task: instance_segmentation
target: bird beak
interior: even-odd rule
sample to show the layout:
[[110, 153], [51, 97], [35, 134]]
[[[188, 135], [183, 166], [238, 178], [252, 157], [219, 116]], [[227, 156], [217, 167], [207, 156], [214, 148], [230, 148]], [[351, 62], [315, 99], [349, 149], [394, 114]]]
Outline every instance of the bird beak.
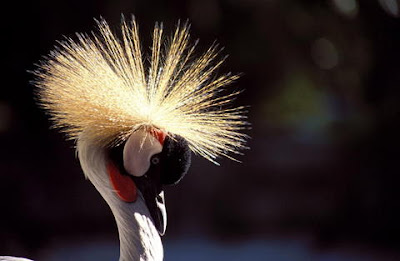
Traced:
[[164, 192], [161, 187], [160, 178], [147, 173], [145, 177], [134, 177], [134, 182], [135, 180], [136, 185], [141, 192], [148, 209], [153, 220], [154, 224], [160, 235], [164, 235], [166, 230], [167, 222], [167, 216], [164, 196]]

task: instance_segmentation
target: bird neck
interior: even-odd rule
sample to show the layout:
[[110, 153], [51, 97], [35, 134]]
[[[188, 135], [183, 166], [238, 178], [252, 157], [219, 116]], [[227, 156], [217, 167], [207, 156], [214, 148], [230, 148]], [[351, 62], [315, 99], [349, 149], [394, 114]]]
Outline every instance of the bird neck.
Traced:
[[118, 228], [120, 244], [120, 261], [142, 260], [140, 261], [163, 260], [163, 249], [161, 239], [155, 227], [148, 209], [139, 190], [136, 202], [130, 203], [124, 202], [119, 199], [110, 183], [106, 167], [107, 157], [105, 150], [103, 148], [96, 146], [91, 143], [79, 140], [77, 146], [78, 155], [83, 171], [87, 177], [93, 184], [108, 204], [115, 218]]
[[120, 243], [120, 261], [143, 260], [163, 260], [163, 249], [161, 239], [154, 225], [149, 212], [141, 195], [140, 195], [135, 203], [126, 203], [119, 200], [111, 204], [108, 202], [114, 215], [118, 228]]

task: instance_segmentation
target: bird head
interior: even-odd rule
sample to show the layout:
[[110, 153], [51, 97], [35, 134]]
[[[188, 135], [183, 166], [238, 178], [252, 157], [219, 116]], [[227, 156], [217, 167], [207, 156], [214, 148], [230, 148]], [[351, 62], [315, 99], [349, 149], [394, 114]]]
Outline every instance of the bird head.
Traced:
[[[50, 115], [55, 127], [65, 132], [69, 138], [77, 141], [77, 149], [80, 161], [85, 174], [97, 188], [112, 208], [126, 202], [139, 204], [139, 197], [143, 198], [151, 214], [156, 227], [161, 234], [165, 232], [166, 218], [162, 189], [164, 185], [175, 184], [185, 175], [190, 164], [190, 150], [215, 164], [218, 156], [223, 156], [233, 159], [229, 154], [241, 154], [239, 149], [244, 148], [247, 136], [240, 132], [247, 127], [245, 106], [234, 107], [230, 104], [241, 91], [231, 91], [226, 93], [228, 85], [238, 79], [238, 75], [229, 73], [218, 76], [213, 75], [226, 58], [219, 59], [219, 49], [217, 45], [213, 45], [197, 58], [193, 57], [196, 44], [190, 44], [189, 25], [178, 25], [170, 40], [164, 45], [164, 30], [162, 24], [156, 24], [153, 33], [153, 41], [149, 63], [145, 63], [139, 38], [138, 26], [134, 18], [129, 22], [122, 18], [121, 28], [122, 40], [117, 36], [103, 18], [97, 21], [99, 32], [92, 35], [84, 34], [77, 34], [77, 40], [67, 38], [40, 63], [39, 67], [34, 73], [37, 77], [35, 83], [38, 88], [38, 99], [41, 105]], [[105, 184], [106, 177], [102, 174], [107, 172], [110, 182]], [[108, 197], [110, 193], [116, 194], [116, 197]]]
[[167, 219], [163, 187], [166, 185], [175, 185], [184, 177], [188, 170], [191, 162], [191, 153], [187, 141], [183, 138], [179, 136], [171, 137], [164, 132], [154, 129], [149, 131], [145, 130], [140, 130], [133, 132], [127, 140], [122, 144], [109, 150], [108, 156], [107, 171], [112, 185], [120, 200], [130, 203], [134, 203], [138, 197], [139, 191], [144, 200], [153, 220], [155, 227], [162, 236], [165, 232], [167, 223]]

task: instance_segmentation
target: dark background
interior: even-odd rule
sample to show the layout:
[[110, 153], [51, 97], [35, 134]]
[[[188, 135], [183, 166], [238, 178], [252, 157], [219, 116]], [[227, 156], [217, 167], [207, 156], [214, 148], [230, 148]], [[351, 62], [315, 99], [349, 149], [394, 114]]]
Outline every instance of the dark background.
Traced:
[[400, 243], [399, 123], [400, 119], [400, 8], [397, 0], [362, 0], [303, 1], [285, 0], [115, 1], [104, 1], [7, 1], [1, 4], [1, 27], [2, 57], [0, 111], [0, 253], [40, 259], [55, 246], [101, 239], [116, 243], [118, 239], [113, 217], [106, 204], [91, 184], [85, 180], [74, 152], [73, 143], [64, 141], [64, 136], [56, 130], [49, 130], [50, 124], [46, 116], [35, 104], [33, 86], [28, 82], [34, 78], [28, 72], [63, 36], [74, 37], [74, 32], [87, 32], [95, 29], [94, 19], [102, 16], [117, 30], [121, 13], [135, 15], [139, 23], [143, 49], [148, 51], [154, 21], [163, 21], [167, 32], [171, 32], [179, 19], [191, 21], [192, 40], [200, 38], [198, 54], [216, 40], [225, 48], [223, 53], [231, 55], [219, 72], [240, 72], [244, 74], [233, 88], [246, 90], [236, 101], [236, 105], [250, 105], [249, 119], [253, 128], [247, 132], [251, 138], [241, 164], [220, 158], [221, 167], [216, 166], [196, 156], [189, 173], [179, 186], [168, 189], [166, 197], [169, 223], [165, 241], [201, 237], [218, 244], [238, 246], [244, 242], [262, 242], [273, 239], [305, 241], [311, 253], [323, 253], [341, 250], [360, 253], [372, 260], [396, 260]]

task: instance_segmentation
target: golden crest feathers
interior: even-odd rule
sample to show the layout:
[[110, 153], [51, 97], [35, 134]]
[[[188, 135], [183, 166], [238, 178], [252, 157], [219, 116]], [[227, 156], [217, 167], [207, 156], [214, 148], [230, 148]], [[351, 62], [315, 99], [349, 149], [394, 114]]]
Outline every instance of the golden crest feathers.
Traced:
[[49, 112], [55, 127], [60, 128], [72, 139], [77, 139], [82, 132], [92, 141], [105, 146], [111, 146], [125, 140], [134, 131], [140, 128], [155, 128], [166, 132], [169, 136], [179, 135], [187, 140], [192, 151], [214, 162], [217, 156], [231, 157], [227, 154], [238, 153], [239, 149], [244, 147], [246, 135], [239, 132], [247, 126], [244, 107], [227, 107], [239, 92], [218, 96], [223, 88], [237, 79], [237, 75], [227, 74], [217, 77], [212, 74], [221, 65], [224, 59], [217, 60], [218, 50], [216, 45], [211, 46], [207, 51], [197, 58], [192, 57], [195, 45], [189, 45], [189, 34], [187, 25], [182, 26], [178, 25], [168, 45], [164, 49], [163, 26], [155, 24], [150, 62], [147, 72], [144, 66], [138, 32], [138, 27], [134, 18], [128, 23], [123, 17], [121, 25], [122, 39], [118, 39], [104, 19], [97, 21], [100, 33], [91, 35], [77, 34], [77, 40], [68, 39], [61, 42], [39, 66], [38, 70], [34, 72], [37, 77], [35, 84], [39, 89], [38, 95], [41, 106]]

